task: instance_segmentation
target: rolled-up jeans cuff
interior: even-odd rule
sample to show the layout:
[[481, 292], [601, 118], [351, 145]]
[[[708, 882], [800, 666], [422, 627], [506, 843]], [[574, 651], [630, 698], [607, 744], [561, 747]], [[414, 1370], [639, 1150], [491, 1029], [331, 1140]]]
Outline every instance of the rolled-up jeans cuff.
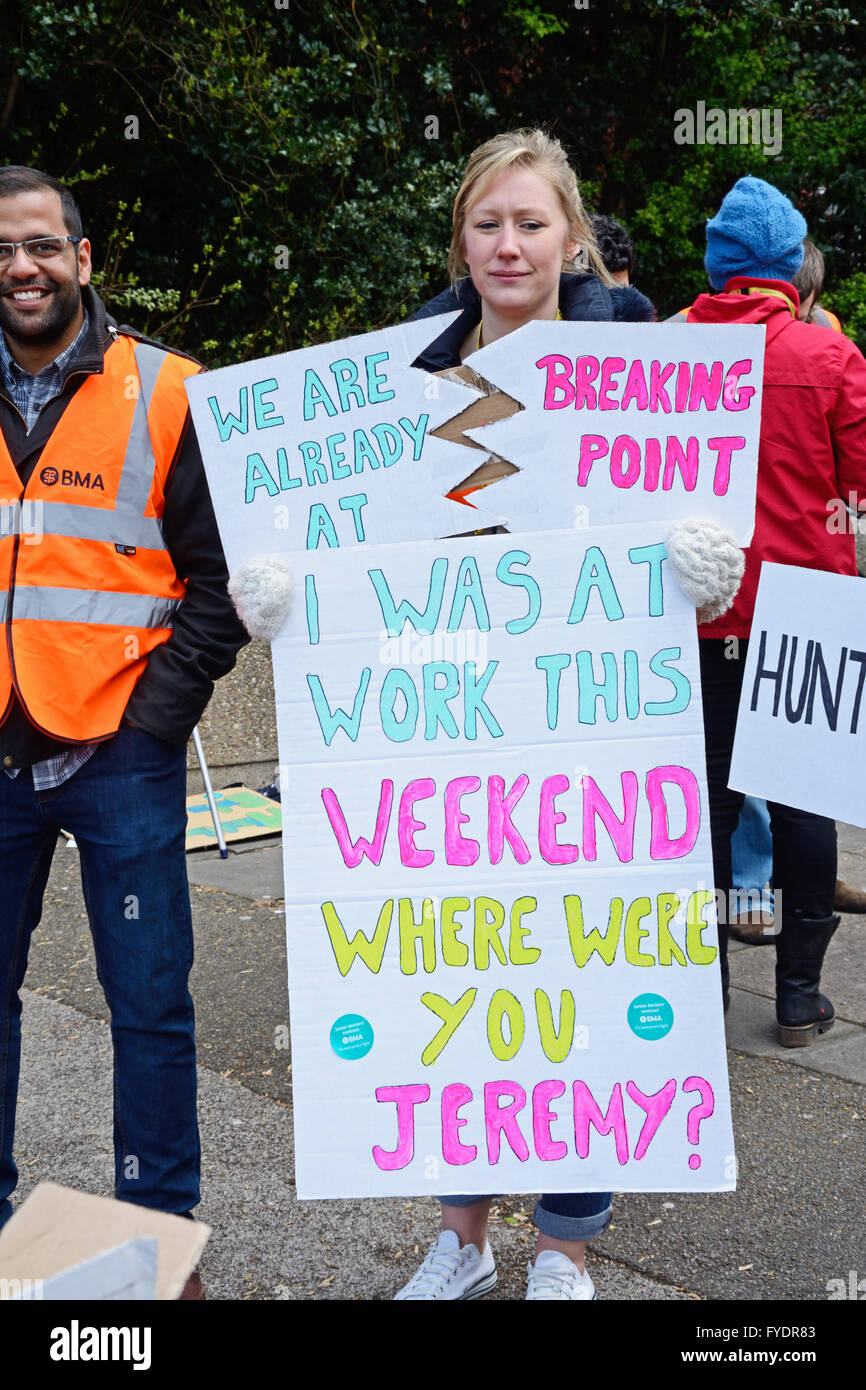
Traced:
[[449, 1195], [445, 1197], [439, 1197], [440, 1204], [444, 1206], [467, 1207], [482, 1201], [487, 1201], [492, 1200], [492, 1195], [485, 1196], [473, 1195]]
[[607, 1229], [612, 1217], [612, 1208], [610, 1204], [600, 1212], [582, 1216], [568, 1216], [546, 1210], [541, 1199], [536, 1206], [534, 1214], [534, 1222], [539, 1231], [555, 1239], [576, 1241], [592, 1239], [600, 1235]]

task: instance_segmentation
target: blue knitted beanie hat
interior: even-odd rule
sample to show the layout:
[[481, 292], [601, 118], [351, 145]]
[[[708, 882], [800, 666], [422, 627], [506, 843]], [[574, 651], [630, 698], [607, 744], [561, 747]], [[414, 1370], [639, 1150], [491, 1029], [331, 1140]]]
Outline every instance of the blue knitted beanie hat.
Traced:
[[712, 290], [720, 291], [731, 277], [741, 276], [790, 282], [801, 265], [803, 256], [803, 239], [807, 232], [807, 223], [787, 197], [762, 179], [750, 176], [740, 179], [726, 195], [717, 214], [706, 223], [707, 246], [705, 262]]

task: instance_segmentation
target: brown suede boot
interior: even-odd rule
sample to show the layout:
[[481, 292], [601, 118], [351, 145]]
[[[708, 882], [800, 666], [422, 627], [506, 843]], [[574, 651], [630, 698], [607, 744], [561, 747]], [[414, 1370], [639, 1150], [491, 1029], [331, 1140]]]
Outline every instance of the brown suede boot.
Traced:
[[180, 1295], [178, 1301], [204, 1301], [206, 1297], [203, 1287], [199, 1270], [195, 1269], [189, 1276], [183, 1290]]
[[773, 944], [777, 934], [773, 914], [767, 911], [751, 911], [732, 918], [728, 927], [729, 935], [736, 940], [751, 945]]
[[855, 888], [841, 880], [837, 879], [835, 884], [834, 905], [834, 910], [841, 913], [858, 914], [866, 913], [866, 891]]

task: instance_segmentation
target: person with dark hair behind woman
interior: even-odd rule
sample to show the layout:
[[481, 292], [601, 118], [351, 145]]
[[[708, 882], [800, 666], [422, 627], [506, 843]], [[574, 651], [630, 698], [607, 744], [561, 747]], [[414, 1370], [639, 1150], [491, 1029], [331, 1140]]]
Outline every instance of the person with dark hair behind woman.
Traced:
[[626, 286], [630, 284], [634, 265], [635, 254], [634, 243], [623, 225], [613, 218], [604, 214], [594, 214], [591, 220], [598, 247], [605, 265], [617, 285]]
[[613, 295], [616, 321], [656, 322], [656, 313], [649, 300], [632, 285], [635, 257], [634, 243], [623, 225], [606, 214], [595, 214], [591, 220], [599, 251], [605, 266], [614, 281]]

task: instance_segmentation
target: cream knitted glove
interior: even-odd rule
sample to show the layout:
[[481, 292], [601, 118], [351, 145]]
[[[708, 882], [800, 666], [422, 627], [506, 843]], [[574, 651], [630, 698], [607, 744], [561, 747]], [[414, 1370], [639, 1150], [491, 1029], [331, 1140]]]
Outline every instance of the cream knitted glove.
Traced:
[[713, 523], [696, 518], [691, 518], [673, 522], [666, 541], [667, 554], [682, 591], [696, 604], [698, 621], [705, 624], [721, 616], [731, 607], [740, 585], [745, 567], [744, 553], [731, 534]]
[[252, 637], [273, 641], [282, 627], [290, 609], [293, 583], [291, 570], [280, 555], [263, 555], [243, 564], [229, 577], [228, 590], [239, 617]]

